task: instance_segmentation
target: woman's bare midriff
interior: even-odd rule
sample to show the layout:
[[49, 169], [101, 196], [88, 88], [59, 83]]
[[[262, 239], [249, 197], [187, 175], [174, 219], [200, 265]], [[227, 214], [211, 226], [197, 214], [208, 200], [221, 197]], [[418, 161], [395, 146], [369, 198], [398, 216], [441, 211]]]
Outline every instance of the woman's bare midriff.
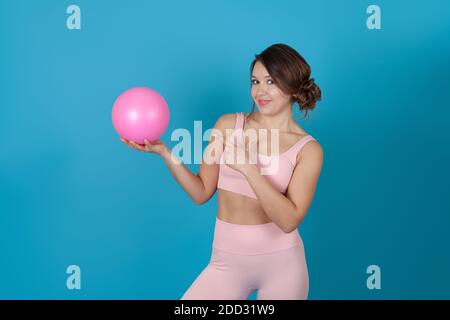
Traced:
[[255, 199], [222, 189], [218, 189], [218, 210], [217, 217], [223, 221], [235, 224], [262, 224], [272, 222], [262, 209], [257, 199]]

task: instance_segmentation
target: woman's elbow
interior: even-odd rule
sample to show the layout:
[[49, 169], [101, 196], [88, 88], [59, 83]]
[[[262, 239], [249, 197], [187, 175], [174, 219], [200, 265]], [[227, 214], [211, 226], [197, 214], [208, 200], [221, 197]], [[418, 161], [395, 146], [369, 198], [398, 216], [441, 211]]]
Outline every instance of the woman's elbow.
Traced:
[[281, 228], [283, 232], [288, 233], [290, 233], [296, 230], [299, 226], [303, 219], [304, 218], [297, 218], [295, 219]]
[[290, 233], [296, 230], [298, 226], [296, 225], [292, 226], [290, 226], [286, 228], [286, 227], [282, 229], [284, 231], [282, 232], [289, 233]]
[[205, 199], [193, 199], [193, 200], [197, 205], [201, 205], [207, 202], [207, 200]]
[[193, 200], [196, 204], [200, 205], [204, 204], [210, 200], [212, 196], [212, 194], [210, 195], [203, 195], [199, 197], [193, 198]]

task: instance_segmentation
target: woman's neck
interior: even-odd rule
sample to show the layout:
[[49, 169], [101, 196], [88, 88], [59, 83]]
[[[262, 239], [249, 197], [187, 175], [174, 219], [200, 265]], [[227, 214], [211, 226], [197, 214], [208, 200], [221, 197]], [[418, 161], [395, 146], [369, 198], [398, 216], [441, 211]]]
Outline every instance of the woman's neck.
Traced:
[[292, 131], [294, 124], [292, 113], [290, 108], [286, 108], [285, 110], [275, 115], [264, 115], [259, 112], [255, 113], [253, 119], [262, 127], [269, 129], [278, 129], [281, 131]]

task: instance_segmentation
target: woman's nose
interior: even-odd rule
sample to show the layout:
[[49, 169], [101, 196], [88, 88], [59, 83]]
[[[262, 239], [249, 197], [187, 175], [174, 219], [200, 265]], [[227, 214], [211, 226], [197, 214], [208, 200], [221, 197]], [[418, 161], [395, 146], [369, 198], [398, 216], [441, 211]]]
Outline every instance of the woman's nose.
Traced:
[[267, 88], [261, 85], [260, 84], [257, 88], [256, 92], [258, 95], [265, 94], [267, 92]]

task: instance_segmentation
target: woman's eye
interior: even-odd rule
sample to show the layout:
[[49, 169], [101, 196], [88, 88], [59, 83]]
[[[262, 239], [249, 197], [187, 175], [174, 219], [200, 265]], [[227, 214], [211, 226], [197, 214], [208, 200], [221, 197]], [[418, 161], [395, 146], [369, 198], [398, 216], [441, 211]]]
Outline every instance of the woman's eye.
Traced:
[[[270, 84], [274, 84], [273, 80], [270, 79], [266, 81], [268, 82], [266, 83]], [[252, 84], [256, 84], [259, 82], [256, 80], [252, 80], [251, 82]]]

